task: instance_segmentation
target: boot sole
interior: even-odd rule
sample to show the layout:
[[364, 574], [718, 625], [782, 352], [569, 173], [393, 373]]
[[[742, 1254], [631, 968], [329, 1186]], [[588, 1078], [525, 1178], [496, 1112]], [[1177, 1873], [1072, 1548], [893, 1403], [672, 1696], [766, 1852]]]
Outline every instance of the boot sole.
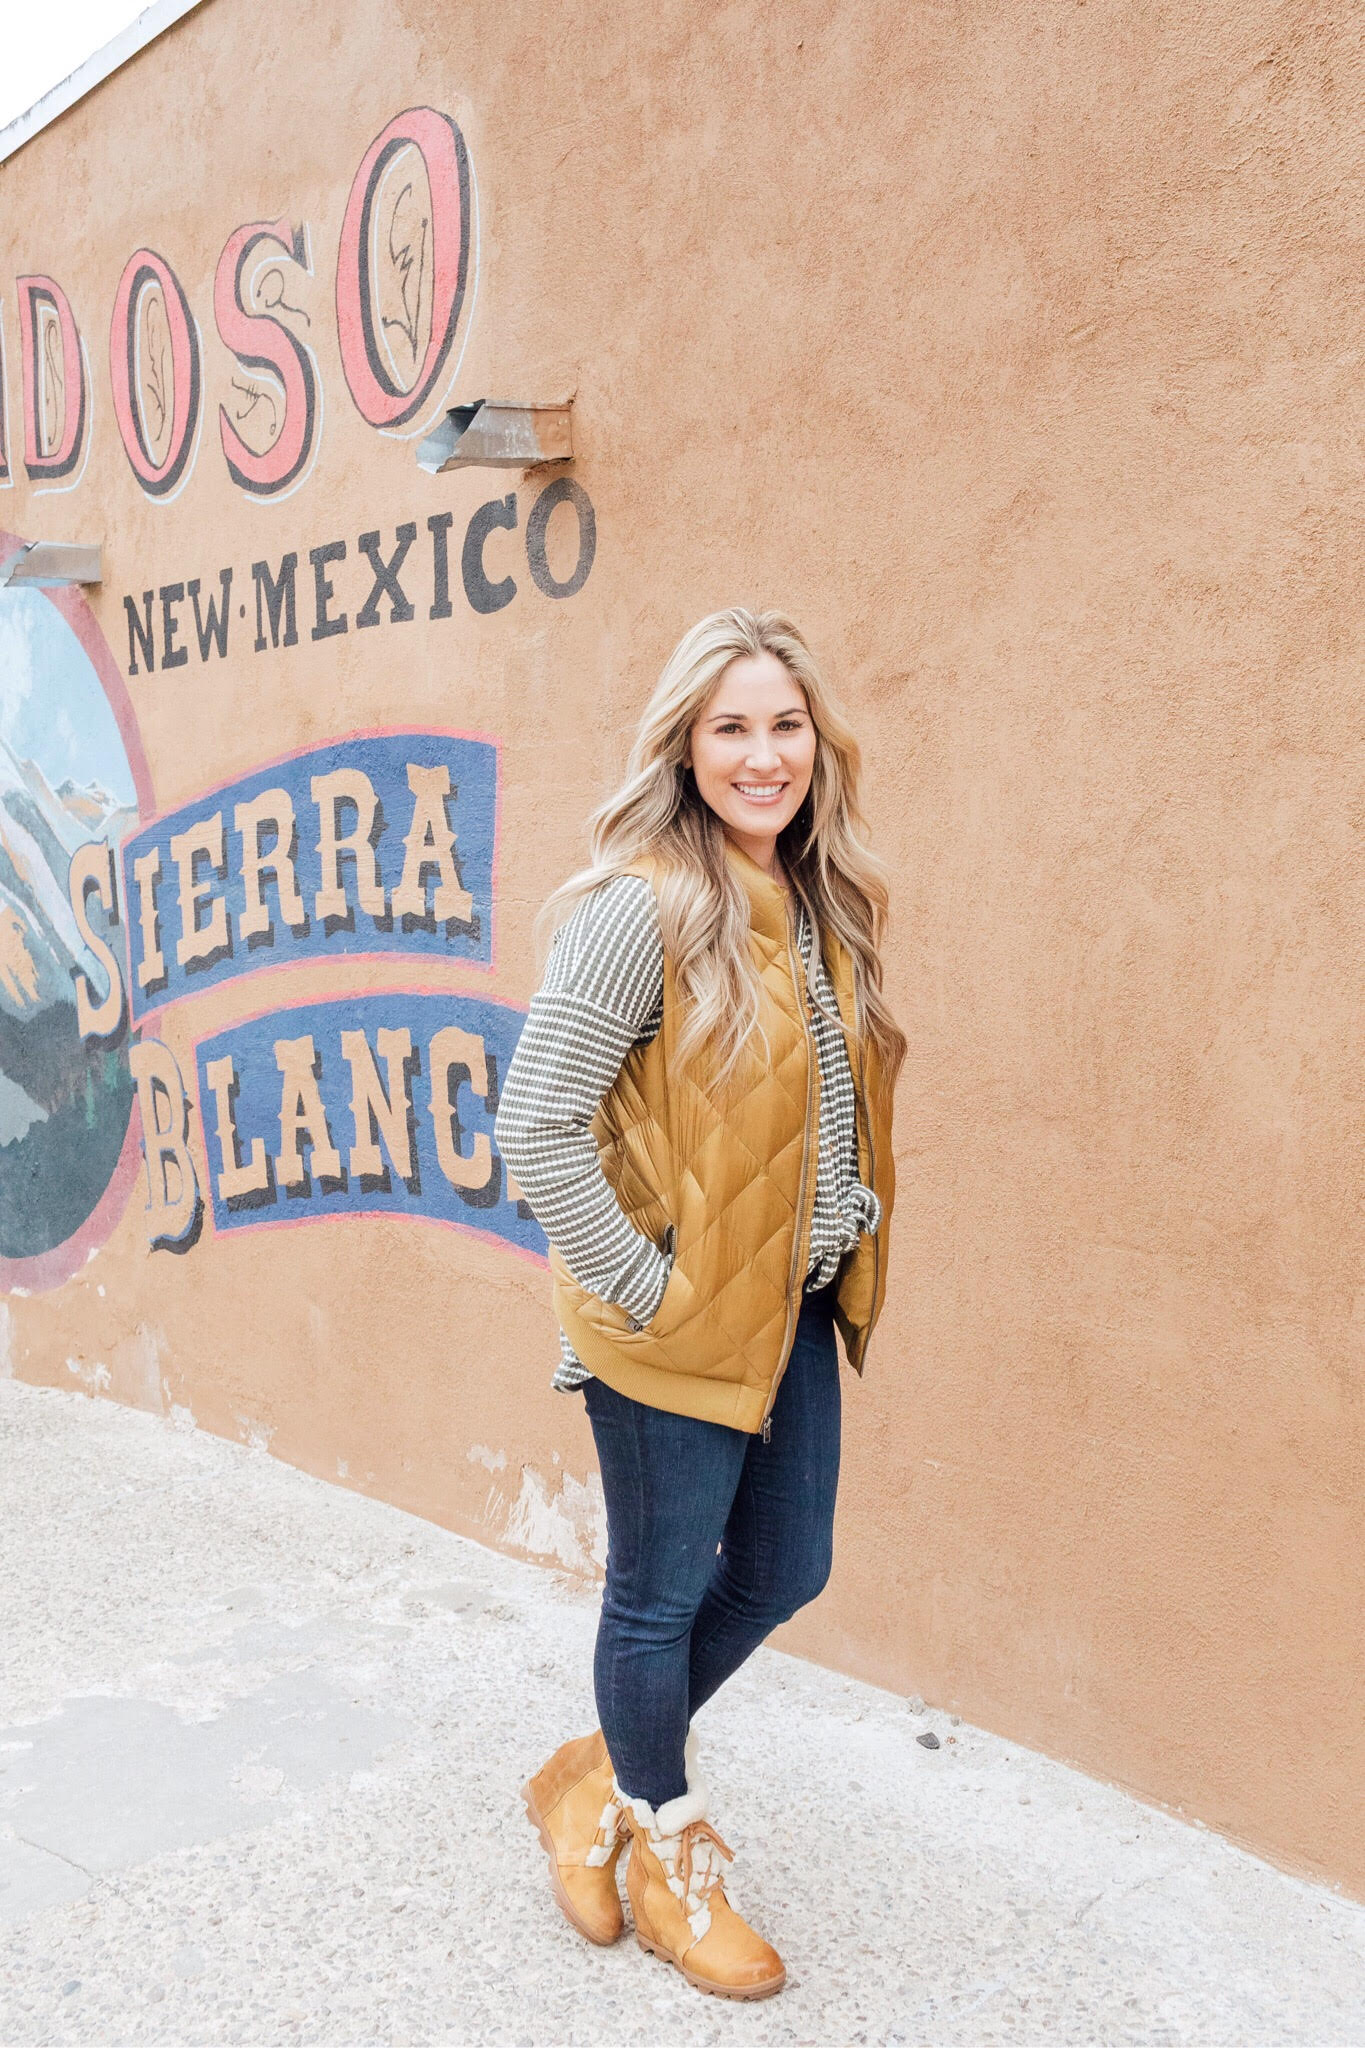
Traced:
[[528, 1780], [521, 1790], [521, 1796], [529, 1820], [535, 1828], [548, 1857], [551, 1883], [556, 1901], [564, 1915], [578, 1932], [595, 1945], [612, 1946], [625, 1931], [624, 1924], [615, 1933], [604, 1936], [596, 1934], [579, 1916], [560, 1879], [554, 1846], [535, 1803], [532, 1781]]
[[786, 1981], [785, 1968], [779, 1977], [769, 1982], [749, 1987], [726, 1987], [704, 1979], [691, 1972], [670, 1950], [650, 1940], [637, 1929], [636, 1938], [640, 1948], [676, 1968], [690, 1984], [705, 1994], [741, 2001], [754, 2001], [777, 1994], [784, 1988]]

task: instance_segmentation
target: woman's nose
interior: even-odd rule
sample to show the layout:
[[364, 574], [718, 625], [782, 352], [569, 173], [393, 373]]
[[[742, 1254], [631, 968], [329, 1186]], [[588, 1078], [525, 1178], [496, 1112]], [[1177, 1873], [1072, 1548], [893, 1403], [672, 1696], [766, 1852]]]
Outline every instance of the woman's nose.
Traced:
[[780, 757], [770, 736], [760, 735], [755, 738], [745, 758], [746, 768], [771, 770], [780, 765]]

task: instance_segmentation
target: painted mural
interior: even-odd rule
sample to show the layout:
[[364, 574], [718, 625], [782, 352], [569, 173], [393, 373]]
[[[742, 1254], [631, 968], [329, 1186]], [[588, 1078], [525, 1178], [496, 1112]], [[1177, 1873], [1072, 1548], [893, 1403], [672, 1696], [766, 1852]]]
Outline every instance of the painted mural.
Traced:
[[264, 968], [329, 953], [446, 954], [483, 964], [491, 963], [497, 753], [494, 743], [462, 735], [413, 732], [363, 735], [288, 757], [154, 821], [129, 838], [123, 849], [124, 901], [129, 905], [130, 997], [135, 1020], [190, 992]]
[[[477, 277], [477, 194], [465, 139], [449, 114], [419, 105], [396, 114], [370, 144], [356, 168], [341, 219], [334, 287], [335, 337], [346, 392], [361, 418], [383, 435], [408, 438], [423, 431], [443, 406], [459, 364]], [[214, 327], [236, 365], [217, 403], [217, 449], [228, 474], [242, 493], [261, 500], [285, 497], [305, 483], [318, 459], [326, 408], [312, 316], [300, 302], [300, 284], [315, 277], [311, 226], [288, 215], [240, 222], [228, 232], [215, 263], [211, 308]], [[133, 474], [149, 498], [172, 499], [188, 482], [200, 455], [206, 406], [201, 330], [171, 252], [143, 245], [128, 255], [111, 307], [107, 355], [112, 416]], [[91, 368], [80, 316], [58, 279], [36, 271], [17, 278], [23, 405], [23, 461], [28, 480], [38, 489], [71, 488], [82, 474], [90, 446]], [[9, 475], [0, 420], [0, 484]]]
[[[79, 1237], [111, 1185], [126, 1144], [133, 1094], [126, 1047], [121, 1041], [123, 1007], [117, 965], [91, 922], [87, 891], [104, 892], [104, 910], [113, 910], [110, 863], [120, 837], [138, 821], [141, 762], [126, 705], [110, 702], [110, 662], [82, 600], [67, 592], [0, 589], [0, 1261], [30, 1262]], [[21, 1278], [25, 1267], [13, 1263], [9, 1277]]]
[[547, 1241], [511, 1182], [492, 1140], [499, 1084], [520, 1035], [525, 1013], [508, 1005], [432, 992], [396, 992], [273, 1012], [200, 1042], [196, 1050], [200, 1101], [205, 1104], [214, 1227], [219, 1231], [356, 1211], [418, 1216], [475, 1230], [508, 1246], [544, 1256]]
[[[454, 617], [453, 578], [456, 573], [469, 609], [484, 616], [507, 609], [528, 581], [541, 595], [558, 600], [578, 594], [592, 569], [597, 545], [595, 510], [586, 492], [572, 478], [559, 477], [534, 492], [525, 507], [522, 547], [507, 546], [497, 568], [488, 559], [493, 536], [522, 530], [523, 499], [516, 491], [476, 507], [458, 541], [458, 569], [452, 570], [453, 513], [428, 514], [420, 545], [416, 520], [402, 521], [390, 536], [377, 529], [360, 534], [352, 545], [342, 536], [244, 564], [230, 564], [123, 597], [128, 676], [220, 663], [233, 654], [262, 655], [357, 632], [412, 623], [420, 604], [427, 619], [440, 622]], [[557, 511], [561, 559], [558, 568], [550, 561], [549, 532]], [[515, 558], [524, 553], [524, 572]]]
[[[453, 993], [401, 990], [255, 1014], [198, 1046], [197, 1120], [210, 1183], [202, 1190], [189, 1137], [196, 1107], [174, 1054], [158, 1038], [143, 1036], [131, 1053], [146, 1160], [146, 1228], [150, 1244], [185, 1252], [198, 1242], [208, 1216], [215, 1231], [376, 1211], [459, 1225], [541, 1258], [545, 1241], [492, 1146], [499, 1085], [523, 1024], [520, 1009]], [[207, 987], [321, 957], [452, 956], [482, 970], [493, 964], [498, 752], [494, 742], [464, 734], [406, 731], [356, 735], [272, 763], [130, 833], [122, 848], [125, 954], [129, 1013], [140, 1023]]]
[[[486, 977], [494, 970], [499, 745], [485, 734], [395, 728], [337, 735], [222, 782], [169, 763], [177, 801], [157, 810], [141, 755], [125, 682], [181, 671], [232, 690], [241, 661], [286, 664], [297, 647], [358, 634], [386, 666], [391, 630], [577, 596], [597, 558], [597, 516], [586, 490], [560, 467], [528, 473], [474, 507], [401, 516], [360, 532], [273, 523], [237, 561], [191, 560], [148, 588], [114, 548], [105, 607], [121, 643], [111, 655], [78, 591], [0, 588], [0, 1283], [43, 1286], [66, 1279], [121, 1210], [141, 1154], [146, 1242], [183, 1253], [209, 1235], [364, 1210], [473, 1230], [520, 1254], [543, 1258], [545, 1243], [492, 1143], [498, 1088], [521, 1028], [522, 1011], [487, 998], [414, 986], [436, 958]], [[59, 492], [80, 512], [93, 431], [114, 430], [140, 492], [175, 519], [211, 466], [251, 503], [274, 507], [318, 475], [328, 408], [347, 404], [398, 461], [451, 403], [479, 287], [479, 188], [461, 129], [448, 113], [419, 105], [392, 116], [341, 181], [330, 292], [318, 293], [321, 234], [295, 213], [225, 222], [210, 257], [211, 295], [184, 289], [197, 253], [175, 246], [164, 221], [129, 250], [107, 314], [107, 346], [92, 353], [85, 336], [92, 316], [34, 256], [14, 284], [19, 404], [11, 407], [0, 351], [0, 488], [11, 484], [10, 421], [34, 499]], [[262, 978], [308, 961], [367, 960], [365, 988], [298, 1009], [285, 986], [273, 1009]], [[239, 1020], [201, 1040], [187, 1069], [162, 1035], [167, 1011], [230, 985]], [[393, 992], [374, 992], [374, 961], [392, 962]], [[205, 351], [204, 318], [222, 349]]]

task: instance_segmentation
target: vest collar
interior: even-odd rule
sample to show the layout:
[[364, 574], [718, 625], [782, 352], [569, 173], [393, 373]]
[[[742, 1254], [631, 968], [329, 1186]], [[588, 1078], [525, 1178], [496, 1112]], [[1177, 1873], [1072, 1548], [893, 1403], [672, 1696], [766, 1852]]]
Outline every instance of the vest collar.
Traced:
[[785, 942], [788, 931], [787, 895], [785, 889], [726, 835], [724, 849], [731, 870], [747, 892], [750, 904], [751, 929], [773, 942]]

